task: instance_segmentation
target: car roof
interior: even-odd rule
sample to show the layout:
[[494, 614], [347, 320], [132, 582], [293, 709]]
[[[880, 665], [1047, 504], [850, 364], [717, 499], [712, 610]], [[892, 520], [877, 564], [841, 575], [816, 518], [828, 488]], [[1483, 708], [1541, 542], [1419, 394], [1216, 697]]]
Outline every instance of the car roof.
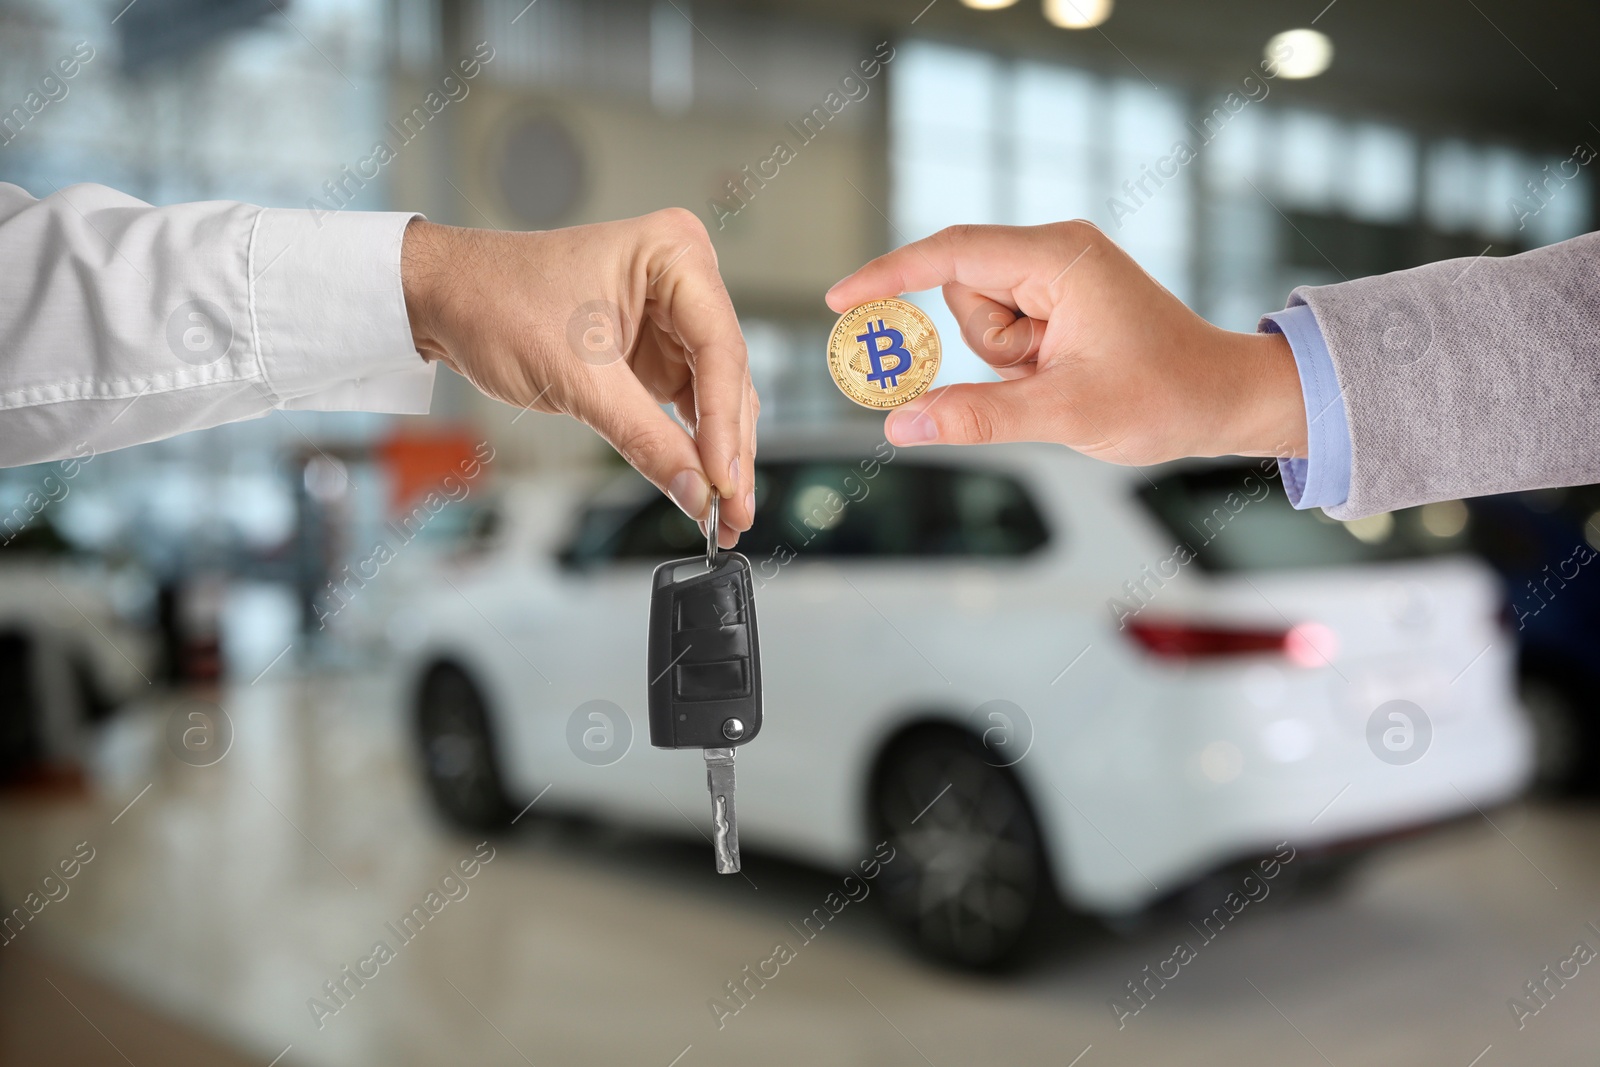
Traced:
[[935, 461], [945, 464], [996, 466], [1010, 466], [1033, 462], [1066, 459], [1070, 462], [1083, 458], [1060, 446], [1041, 443], [1016, 443], [992, 445], [982, 447], [929, 445], [912, 448], [890, 445], [879, 425], [847, 423], [825, 428], [781, 427], [761, 432], [758, 450], [758, 460], [792, 461], [869, 458], [919, 458], [919, 462]]
[[[889, 445], [878, 422], [847, 422], [826, 427], [780, 426], [762, 429], [758, 447], [758, 463], [824, 461], [858, 462], [875, 458], [884, 463], [906, 462], [1017, 471], [1066, 470], [1073, 481], [1090, 481], [1113, 488], [1132, 483], [1142, 484], [1175, 465], [1140, 468], [1104, 463], [1057, 444], [1034, 442], [1007, 443], [981, 446], [926, 445], [913, 448]], [[560, 481], [567, 492], [575, 489], [592, 501], [624, 503], [647, 491], [647, 482], [631, 468], [617, 464], [605, 464], [570, 476], [544, 472], [531, 476], [537, 482]], [[1206, 466], [1215, 461], [1184, 461]]]
[[[1142, 468], [1112, 464], [1093, 459], [1057, 444], [1029, 442], [974, 446], [928, 445], [913, 448], [890, 446], [876, 420], [859, 420], [822, 428], [779, 425], [761, 432], [757, 462], [860, 462], [875, 458], [881, 462], [969, 466], [1028, 474], [1064, 473], [1073, 484], [1121, 493], [1180, 469], [1263, 462], [1236, 457], [1185, 460]], [[546, 527], [551, 511], [566, 511], [575, 503], [629, 505], [653, 492], [647, 481], [631, 468], [614, 462], [576, 471], [538, 473], [514, 477], [501, 487], [501, 497], [511, 512], [541, 517], [534, 524]]]

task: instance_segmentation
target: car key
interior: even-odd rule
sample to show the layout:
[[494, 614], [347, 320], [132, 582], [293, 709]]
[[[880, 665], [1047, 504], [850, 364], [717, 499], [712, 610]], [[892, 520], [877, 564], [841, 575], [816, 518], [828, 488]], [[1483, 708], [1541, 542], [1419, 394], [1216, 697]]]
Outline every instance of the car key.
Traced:
[[653, 747], [703, 749], [712, 806], [716, 870], [726, 874], [740, 871], [735, 792], [734, 749], [756, 737], [762, 722], [762, 693], [759, 649], [750, 563], [741, 553], [717, 550], [720, 499], [712, 493], [705, 556], [662, 563], [653, 574], [647, 657], [649, 724]]

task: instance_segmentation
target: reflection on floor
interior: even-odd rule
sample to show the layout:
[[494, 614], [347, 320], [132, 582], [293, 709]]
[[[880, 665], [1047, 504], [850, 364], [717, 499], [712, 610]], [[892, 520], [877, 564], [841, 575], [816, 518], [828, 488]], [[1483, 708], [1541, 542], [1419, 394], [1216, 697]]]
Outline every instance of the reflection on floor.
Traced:
[[126, 1064], [159, 1064], [165, 1067], [260, 1067], [214, 1039], [200, 1036], [131, 998], [63, 963], [19, 944], [0, 954], [0, 1064], [34, 1067], [122, 1067]]
[[[1522, 807], [1396, 847], [1338, 896], [1252, 906], [1151, 996], [1141, 1012], [1119, 1018], [1109, 1003], [1195, 937], [1181, 915], [1161, 915], [1117, 934], [1064, 929], [1044, 960], [1020, 977], [987, 980], [935, 970], [906, 955], [868, 907], [848, 909], [720, 1027], [708, 1007], [836, 884], [831, 875], [748, 855], [749, 880], [716, 877], [701, 846], [527, 819], [527, 830], [488, 845], [443, 831], [429, 813], [402, 744], [394, 695], [380, 679], [327, 678], [240, 687], [223, 695], [236, 732], [226, 756], [204, 768], [175, 760], [164, 734], [187, 713], [170, 702], [121, 716], [102, 739], [84, 793], [0, 802], [0, 900], [11, 906], [36, 889], [46, 902], [0, 951], [6, 1062], [101, 1062], [96, 1027], [136, 1064], [229, 1061], [178, 1033], [167, 1052], [143, 1043], [133, 1004], [227, 1043], [245, 1063], [399, 1066], [443, 1063], [566, 1064], [1059, 1064], [1467, 1064], [1494, 1065], [1592, 1063], [1600, 978], [1586, 966], [1534, 1002], [1523, 984], [1564, 967], [1577, 941], [1600, 947], [1600, 835], [1600, 812]], [[1540, 1009], [1516, 1026], [1509, 999]]]

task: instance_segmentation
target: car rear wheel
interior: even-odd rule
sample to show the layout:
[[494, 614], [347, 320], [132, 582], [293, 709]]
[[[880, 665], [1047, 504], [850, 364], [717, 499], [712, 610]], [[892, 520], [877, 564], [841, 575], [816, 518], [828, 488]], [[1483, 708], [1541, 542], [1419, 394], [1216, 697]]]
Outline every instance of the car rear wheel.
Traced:
[[937, 728], [915, 733], [894, 744], [881, 760], [871, 788], [870, 811], [875, 841], [888, 841], [896, 853], [884, 867], [879, 886], [886, 911], [919, 950], [941, 961], [975, 969], [994, 969], [1014, 962], [1054, 900], [1035, 817], [1018, 780], [1008, 767], [999, 766], [980, 740], [956, 729]]
[[427, 673], [420, 688], [417, 710], [418, 741], [423, 768], [434, 802], [446, 819], [459, 827], [477, 831], [501, 829], [508, 825], [512, 807], [501, 778], [487, 707], [477, 687], [463, 671], [450, 665], [439, 665]]

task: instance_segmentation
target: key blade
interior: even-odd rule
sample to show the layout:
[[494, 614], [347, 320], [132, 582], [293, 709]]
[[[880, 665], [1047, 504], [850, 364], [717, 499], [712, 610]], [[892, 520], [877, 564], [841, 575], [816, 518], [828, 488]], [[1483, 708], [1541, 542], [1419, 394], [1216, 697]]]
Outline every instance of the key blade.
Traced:
[[737, 873], [741, 870], [735, 801], [734, 749], [728, 748], [709, 748], [703, 750], [707, 769], [707, 780], [712, 804], [713, 826], [713, 839], [716, 867], [719, 874]]

